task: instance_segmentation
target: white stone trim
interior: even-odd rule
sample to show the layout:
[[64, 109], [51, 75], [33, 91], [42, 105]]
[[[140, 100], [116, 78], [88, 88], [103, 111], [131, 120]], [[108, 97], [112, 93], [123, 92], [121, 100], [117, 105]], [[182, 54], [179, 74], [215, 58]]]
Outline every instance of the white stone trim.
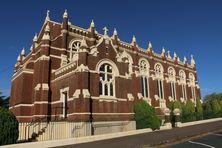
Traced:
[[75, 99], [79, 98], [79, 97], [81, 93], [80, 89], [76, 89], [73, 95], [73, 99]]
[[42, 83], [42, 90], [49, 90], [49, 85], [46, 83]]
[[133, 96], [130, 92], [129, 94], [128, 92], [127, 97], [129, 101], [134, 101], [134, 97]]
[[61, 60], [62, 59], [61, 56], [54, 55], [50, 55], [50, 57], [60, 59]]
[[73, 113], [67, 114], [67, 116], [78, 115], [90, 115], [92, 113], [88, 112], [77, 112]]
[[91, 113], [94, 115], [134, 115], [136, 113]]
[[141, 93], [137, 93], [138, 99], [142, 99], [143, 97]]
[[127, 99], [121, 98], [112, 97], [108, 96], [98, 96], [100, 97], [95, 96], [91, 96], [91, 98], [96, 100], [103, 101], [111, 102], [114, 101], [114, 102], [119, 101], [127, 101]]
[[88, 89], [84, 89], [82, 90], [83, 98], [90, 98], [91, 95], [90, 94]]
[[100, 73], [99, 69], [103, 64], [107, 64], [106, 63], [111, 65], [114, 71], [114, 75], [117, 76], [119, 76], [119, 71], [115, 63], [109, 59], [106, 58], [101, 60], [97, 63], [95, 71], [98, 71], [96, 72]]
[[24, 73], [27, 74], [32, 74], [35, 72], [33, 70], [27, 69], [24, 68], [23, 70], [23, 68], [21, 69], [12, 76], [12, 78], [11, 82], [12, 82], [18, 77], [22, 74]]
[[34, 89], [35, 91], [39, 91], [41, 87], [41, 84], [37, 84]]

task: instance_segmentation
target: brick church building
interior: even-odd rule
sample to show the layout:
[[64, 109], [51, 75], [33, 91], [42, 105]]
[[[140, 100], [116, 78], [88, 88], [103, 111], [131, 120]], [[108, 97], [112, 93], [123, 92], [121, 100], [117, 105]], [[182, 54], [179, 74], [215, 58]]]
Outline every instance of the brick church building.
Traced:
[[87, 30], [70, 23], [67, 11], [63, 13], [63, 22], [56, 22], [51, 20], [48, 12], [44, 23], [39, 33], [34, 36], [30, 51], [26, 56], [24, 48], [17, 60], [11, 82], [12, 83], [10, 105], [10, 109], [16, 116], [20, 123], [28, 123], [42, 119], [41, 122], [51, 121], [52, 122], [65, 123], [69, 126], [79, 130], [80, 134], [84, 131], [88, 131], [82, 135], [90, 135], [91, 131], [90, 126], [93, 126], [95, 134], [123, 131], [135, 129], [135, 125], [133, 107], [134, 103], [139, 100], [144, 100], [154, 107], [159, 115], [164, 112], [168, 103], [177, 100], [185, 103], [189, 98], [194, 102], [200, 95], [200, 90], [197, 79], [197, 74], [195, 62], [192, 55], [189, 64], [185, 56], [181, 61], [175, 52], [172, 56], [163, 48], [161, 54], [155, 53], [150, 42], [147, 49], [142, 49], [138, 44], [134, 35], [131, 43], [127, 43], [120, 40], [116, 28], [110, 37], [105, 26], [103, 34], [99, 34], [96, 30], [93, 20]]

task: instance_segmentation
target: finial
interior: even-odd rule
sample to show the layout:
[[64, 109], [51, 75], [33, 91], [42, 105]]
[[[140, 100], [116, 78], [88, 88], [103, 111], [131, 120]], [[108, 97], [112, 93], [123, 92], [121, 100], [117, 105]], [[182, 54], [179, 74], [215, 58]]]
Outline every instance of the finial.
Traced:
[[187, 59], [185, 55], [184, 58], [183, 63], [186, 64], [187, 63]]
[[20, 54], [17, 58], [17, 62], [20, 62], [21, 60]]
[[113, 35], [116, 36], [118, 35], [116, 28], [114, 28], [114, 30]]
[[172, 58], [170, 54], [170, 51], [167, 51], [167, 57], [171, 59]]
[[108, 36], [108, 31], [107, 27], [105, 27], [103, 28], [104, 32], [104, 35], [107, 36]]
[[32, 51], [33, 47], [31, 44], [30, 51]]
[[164, 47], [163, 46], [161, 55], [164, 56], [165, 56], [165, 51], [166, 51]]
[[21, 56], [25, 56], [25, 49], [24, 46], [21, 52]]
[[66, 8], [65, 11], [63, 15], [63, 18], [68, 18], [68, 13]]
[[192, 54], [191, 55], [191, 66], [195, 66], [196, 63]]
[[93, 19], [90, 24], [90, 28], [95, 28], [95, 24]]
[[49, 21], [50, 19], [49, 15], [50, 11], [48, 10], [47, 9], [46, 19], [45, 17], [45, 22]]
[[177, 57], [177, 55], [175, 51], [174, 53], [174, 59], [178, 58]]
[[149, 41], [148, 45], [148, 49], [152, 49], [152, 45], [150, 41]]
[[132, 40], [132, 43], [135, 43], [136, 42], [136, 38], [134, 34]]
[[36, 33], [33, 39], [33, 42], [37, 42], [37, 37], [38, 39], [37, 34], [38, 33]]
[[178, 57], [177, 56], [177, 61], [180, 62], [180, 58]]

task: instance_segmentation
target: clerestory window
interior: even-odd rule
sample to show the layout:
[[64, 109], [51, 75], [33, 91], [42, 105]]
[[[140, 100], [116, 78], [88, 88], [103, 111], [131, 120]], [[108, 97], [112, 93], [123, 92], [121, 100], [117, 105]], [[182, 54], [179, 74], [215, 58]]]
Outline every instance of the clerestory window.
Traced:
[[69, 50], [70, 56], [70, 58], [69, 58], [71, 62], [73, 61], [77, 61], [78, 59], [78, 54], [81, 44], [81, 42], [77, 40], [75, 41], [73, 41], [71, 45], [70, 52]]

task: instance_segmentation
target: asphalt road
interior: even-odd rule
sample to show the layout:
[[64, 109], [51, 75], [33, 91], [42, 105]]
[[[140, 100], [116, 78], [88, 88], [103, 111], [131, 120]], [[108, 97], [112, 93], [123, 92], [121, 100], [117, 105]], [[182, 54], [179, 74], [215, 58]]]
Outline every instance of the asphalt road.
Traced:
[[[142, 134], [123, 137], [105, 140], [92, 142], [73, 145], [69, 145], [63, 146], [61, 147], [68, 148], [141, 148], [154, 147], [158, 147], [159, 145], [164, 146], [166, 142], [167, 144], [172, 143], [176, 141], [179, 141], [183, 139], [200, 135], [215, 131], [222, 130], [222, 121], [215, 121], [217, 122], [208, 123], [197, 125], [180, 128], [176, 128], [169, 130], [152, 132], [150, 133], [146, 133]], [[185, 141], [185, 147], [189, 147], [190, 142], [186, 143]], [[218, 138], [219, 136], [217, 137], [213, 135], [208, 135], [212, 137]], [[199, 145], [195, 145], [196, 148]]]
[[217, 132], [215, 133], [209, 133], [208, 135], [201, 138], [200, 138], [189, 140], [185, 142], [171, 146], [173, 148], [202, 148], [206, 147], [211, 148], [221, 148], [222, 146], [222, 132]]

